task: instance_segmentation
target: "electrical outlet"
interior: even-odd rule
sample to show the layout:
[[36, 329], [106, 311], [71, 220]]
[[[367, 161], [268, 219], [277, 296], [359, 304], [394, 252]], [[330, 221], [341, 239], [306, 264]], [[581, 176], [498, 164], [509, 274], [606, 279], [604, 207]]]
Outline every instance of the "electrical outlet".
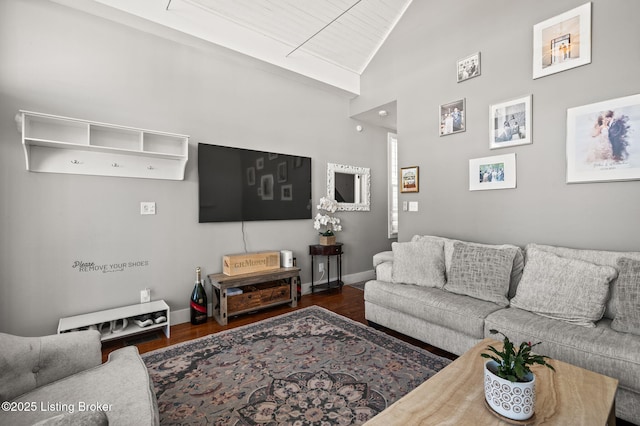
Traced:
[[324, 272], [324, 263], [319, 263], [318, 266], [318, 270], [320, 273]]
[[155, 215], [156, 213], [156, 203], [154, 202], [141, 202], [140, 205], [140, 214], [143, 215]]
[[140, 303], [145, 303], [150, 302], [150, 290], [151, 289], [147, 288], [143, 290], [141, 290], [140, 295]]

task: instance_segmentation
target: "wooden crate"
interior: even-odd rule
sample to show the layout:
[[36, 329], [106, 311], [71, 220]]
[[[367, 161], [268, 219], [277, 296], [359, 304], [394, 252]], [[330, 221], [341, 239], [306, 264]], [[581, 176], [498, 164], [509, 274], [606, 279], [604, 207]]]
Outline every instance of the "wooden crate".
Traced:
[[251, 286], [243, 286], [244, 293], [239, 295], [229, 296], [227, 300], [227, 309], [229, 314], [236, 312], [244, 311], [273, 303], [290, 300], [291, 298], [289, 282], [282, 280], [264, 283]]
[[260, 252], [237, 254], [227, 255], [223, 256], [223, 274], [231, 276], [267, 270], [280, 269], [280, 251], [263, 251], [265, 252]]

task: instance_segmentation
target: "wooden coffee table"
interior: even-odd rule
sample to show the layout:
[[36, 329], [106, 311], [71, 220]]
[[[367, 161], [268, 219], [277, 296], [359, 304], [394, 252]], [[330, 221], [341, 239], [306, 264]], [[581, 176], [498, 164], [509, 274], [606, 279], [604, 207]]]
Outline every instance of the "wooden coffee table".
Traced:
[[[501, 346], [501, 342], [488, 338], [478, 344], [428, 380], [366, 423], [367, 426], [412, 425], [502, 425], [507, 424], [489, 411], [484, 402], [483, 371], [484, 359], [480, 355], [488, 345]], [[531, 369], [537, 375], [535, 415], [530, 424], [561, 425], [615, 425], [615, 397], [618, 380], [552, 359], [550, 363], [556, 371], [537, 365]]]

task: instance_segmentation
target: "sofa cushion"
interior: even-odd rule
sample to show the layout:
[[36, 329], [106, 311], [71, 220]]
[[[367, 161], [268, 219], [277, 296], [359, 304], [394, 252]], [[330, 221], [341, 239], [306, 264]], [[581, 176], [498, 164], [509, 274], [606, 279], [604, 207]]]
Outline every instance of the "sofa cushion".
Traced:
[[536, 352], [553, 358], [550, 362], [552, 366], [554, 358], [568, 363], [618, 379], [621, 387], [637, 391], [640, 387], [640, 336], [627, 333], [620, 333], [611, 329], [611, 320], [605, 318], [598, 322], [595, 328], [588, 328], [548, 318], [512, 307], [491, 313], [485, 320], [485, 337], [492, 337], [488, 331], [495, 328], [509, 337], [511, 341], [519, 342], [524, 341], [543, 342], [536, 348]]
[[90, 404], [101, 404], [102, 411], [106, 413], [111, 425], [155, 425], [159, 423], [156, 397], [152, 390], [153, 386], [150, 380], [146, 367], [134, 345], [111, 352], [106, 363], [43, 386], [42, 386], [13, 400], [17, 402], [57, 403], [62, 410], [18, 412], [0, 412], [0, 423], [14, 426], [29, 425], [69, 411], [68, 407], [72, 407], [75, 412], [85, 409], [90, 411]]
[[617, 281], [618, 289], [616, 297], [617, 312], [612, 323], [612, 328], [617, 331], [631, 333], [635, 334], [640, 336], [640, 261], [627, 258], [622, 258], [618, 260], [618, 267], [619, 273]]
[[496, 304], [469, 297], [448, 292], [442, 289], [403, 284], [396, 284], [374, 280], [366, 282], [364, 298], [368, 302], [383, 306], [388, 309], [398, 311], [465, 334], [481, 340], [484, 336], [484, 318], [490, 313], [502, 308]]
[[444, 289], [453, 293], [471, 296], [483, 300], [496, 303], [505, 307], [509, 305], [508, 294], [510, 277], [513, 264], [513, 260], [517, 250], [516, 248], [494, 248], [468, 244], [460, 242], [455, 242], [450, 271]]
[[527, 262], [515, 296], [511, 301], [511, 306], [533, 312], [545, 316], [588, 327], [595, 327], [594, 322], [602, 318], [608, 296], [610, 281], [618, 275], [615, 268], [608, 266], [602, 266], [580, 260], [563, 258], [550, 253], [533, 248], [527, 248]]
[[442, 288], [445, 283], [444, 244], [442, 241], [423, 241], [419, 242], [409, 242], [399, 243], [395, 242], [391, 245], [394, 257], [392, 269], [392, 281], [396, 283], [414, 284], [422, 286]]
[[[536, 244], [531, 243], [526, 246], [528, 248], [534, 248], [555, 254], [562, 257], [582, 260], [600, 265], [604, 265], [617, 267], [617, 262], [621, 257], [625, 257], [636, 260], [640, 260], [640, 252], [624, 252], [597, 250], [576, 249], [570, 248]], [[606, 306], [605, 317], [612, 319], [615, 317], [617, 311], [616, 302], [618, 298], [616, 297], [617, 291], [617, 279], [613, 278], [610, 287], [610, 296]]]
[[440, 240], [444, 241], [445, 261], [445, 266], [446, 276], [449, 276], [452, 263], [454, 248], [454, 244], [457, 242], [462, 242], [466, 244], [480, 247], [484, 247], [500, 249], [511, 248], [516, 249], [516, 254], [514, 257], [509, 286], [509, 298], [514, 297], [518, 283], [522, 275], [524, 264], [524, 255], [522, 249], [514, 245], [506, 244], [496, 245], [468, 242], [436, 236], [422, 235], [414, 235], [411, 241], [436, 240]]

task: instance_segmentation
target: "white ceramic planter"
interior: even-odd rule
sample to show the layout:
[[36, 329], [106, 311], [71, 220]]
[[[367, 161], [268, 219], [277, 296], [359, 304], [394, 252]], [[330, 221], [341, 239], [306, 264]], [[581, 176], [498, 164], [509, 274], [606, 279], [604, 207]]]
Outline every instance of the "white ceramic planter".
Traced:
[[500, 378], [489, 370], [488, 366], [497, 367], [498, 364], [492, 360], [487, 360], [484, 366], [484, 380], [485, 398], [488, 404], [494, 411], [503, 416], [515, 420], [526, 420], [532, 417], [534, 413], [535, 401], [535, 376], [530, 373], [531, 381], [527, 382], [513, 382]]

